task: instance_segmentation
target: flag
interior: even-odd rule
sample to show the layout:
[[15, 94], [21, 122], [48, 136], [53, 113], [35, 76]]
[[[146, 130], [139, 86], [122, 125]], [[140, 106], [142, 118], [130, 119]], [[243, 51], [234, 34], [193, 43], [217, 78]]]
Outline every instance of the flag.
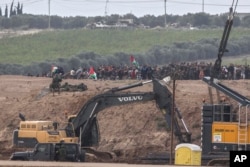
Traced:
[[139, 66], [138, 62], [136, 61], [133, 55], [131, 55], [130, 58], [130, 62], [135, 66], [138, 68]]
[[89, 74], [91, 75], [95, 73], [94, 68], [92, 67], [90, 67]]
[[91, 79], [95, 79], [96, 81], [97, 77], [96, 72], [95, 72], [93, 67], [90, 67], [89, 74], [89, 78]]
[[132, 64], [135, 60], [134, 56], [132, 54], [130, 57], [130, 61]]

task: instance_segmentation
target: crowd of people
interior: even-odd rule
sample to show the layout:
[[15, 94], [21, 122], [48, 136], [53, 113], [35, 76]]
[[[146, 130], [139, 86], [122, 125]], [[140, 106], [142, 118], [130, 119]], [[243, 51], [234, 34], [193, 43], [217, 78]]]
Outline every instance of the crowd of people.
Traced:
[[[183, 80], [197, 80], [201, 79], [205, 76], [210, 76], [213, 65], [212, 63], [202, 62], [185, 62], [181, 63], [175, 64], [170, 64], [162, 66], [153, 66], [149, 65], [135, 66], [131, 64], [130, 66], [126, 65], [121, 65], [123, 64], [117, 66], [113, 65], [102, 65], [98, 67], [90, 67], [88, 68], [80, 67], [77, 69], [74, 68], [65, 74], [62, 68], [53, 68], [52, 75], [58, 73], [62, 74], [62, 78], [81, 79], [107, 80], [117, 80], [128, 79], [145, 80], [149, 80], [153, 78], [151, 77], [163, 78], [167, 76], [176, 76], [176, 79]], [[249, 65], [237, 65], [231, 64], [227, 66], [223, 65], [221, 68], [220, 74], [218, 74], [220, 80], [221, 79], [237, 80], [240, 79], [250, 79], [250, 69]]]

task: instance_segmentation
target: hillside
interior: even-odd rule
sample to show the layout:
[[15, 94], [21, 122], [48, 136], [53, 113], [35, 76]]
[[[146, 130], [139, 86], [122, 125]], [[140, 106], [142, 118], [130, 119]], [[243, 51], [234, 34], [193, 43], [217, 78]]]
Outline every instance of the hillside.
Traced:
[[[75, 80], [68, 79], [62, 81], [72, 84], [85, 83], [89, 90], [81, 92], [63, 92], [59, 95], [55, 93], [55, 97], [47, 91], [52, 78], [0, 75], [1, 82], [0, 87], [1, 92], [0, 97], [0, 146], [1, 148], [0, 159], [7, 159], [11, 151], [12, 141], [12, 132], [18, 125], [20, 120], [18, 116], [19, 113], [24, 114], [27, 120], [41, 120], [66, 121], [64, 113], [72, 114], [76, 114], [84, 103], [91, 97], [113, 87], [126, 85], [127, 84], [137, 82], [132, 80], [113, 81]], [[170, 145], [170, 133], [163, 128], [164, 118], [157, 108], [155, 103], [152, 101], [150, 102], [133, 104], [111, 107], [104, 110], [98, 114], [98, 118], [101, 137], [99, 145], [95, 148], [100, 151], [106, 151], [115, 153], [119, 161], [125, 161], [129, 162], [132, 158], [146, 155], [152, 152], [158, 152], [169, 151]], [[176, 103], [182, 114], [187, 126], [192, 134], [192, 143], [200, 145], [200, 129], [201, 121], [200, 121], [202, 102], [203, 99], [209, 99], [208, 92], [208, 86], [202, 81], [184, 80], [186, 81], [177, 81], [176, 94]], [[222, 82], [237, 91], [246, 96], [250, 96], [250, 80], [239, 80], [237, 81], [224, 81]], [[130, 89], [129, 91], [136, 91], [147, 92], [152, 91], [151, 83], [140, 87]], [[215, 101], [217, 96], [215, 90], [213, 90], [213, 96]], [[219, 95], [223, 98], [223, 93]]]
[[[90, 56], [94, 61], [93, 53], [99, 55], [104, 56], [105, 59], [101, 62], [105, 64], [112, 63], [105, 58], [106, 57], [112, 56], [120, 53], [145, 55], [147, 53], [152, 56], [154, 47], [161, 47], [177, 45], [176, 49], [189, 49], [195, 52], [191, 54], [198, 53], [197, 56], [204, 54], [195, 48], [198, 47], [203, 50], [203, 47], [199, 44], [206, 45], [204, 48], [211, 48], [206, 44], [214, 43], [214, 39], [220, 39], [224, 29], [209, 29], [193, 30], [171, 29], [153, 30], [155, 29], [142, 30], [138, 29], [128, 30], [104, 30], [100, 29], [96, 30], [81, 29], [65, 30], [36, 30], [30, 29], [32, 30], [20, 31], [10, 30], [0, 31], [0, 62], [6, 64], [10, 64], [29, 65], [35, 62], [41, 63], [42, 62], [54, 61], [60, 58], [60, 64], [72, 64], [73, 62], [66, 63], [66, 60], [74, 57], [78, 59], [84, 59], [83, 65], [87, 64], [91, 59], [84, 56], [87, 53], [92, 53]], [[228, 48], [231, 52], [235, 52], [235, 54], [243, 54], [237, 50], [245, 45], [243, 42], [239, 44], [235, 43], [238, 48], [231, 47], [230, 42], [243, 37], [247, 38], [249, 35], [249, 29], [239, 28], [234, 28], [230, 36]], [[188, 46], [186, 43], [192, 44], [198, 42], [197, 46]], [[128, 59], [122, 59], [123, 63], [127, 64]], [[180, 52], [181, 55], [189, 55], [189, 52], [185, 54]], [[199, 40], [208, 41], [204, 43]], [[205, 56], [201, 58], [212, 58]], [[220, 44], [215, 43], [215, 47]], [[168, 54], [164, 52], [167, 56], [172, 56]], [[210, 54], [215, 55], [211, 51]]]

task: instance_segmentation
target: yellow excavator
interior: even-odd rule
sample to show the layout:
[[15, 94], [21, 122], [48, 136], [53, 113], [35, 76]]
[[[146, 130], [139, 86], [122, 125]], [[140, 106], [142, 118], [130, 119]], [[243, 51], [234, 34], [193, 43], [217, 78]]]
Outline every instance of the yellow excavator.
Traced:
[[[72, 115], [68, 117], [68, 121], [63, 127], [62, 125], [52, 121], [27, 121], [21, 113], [19, 116], [21, 118], [20, 127], [14, 130], [13, 137], [13, 145], [17, 147], [34, 147], [38, 143], [54, 142], [58, 142], [63, 141], [69, 143], [80, 143], [82, 147], [89, 147], [97, 145], [99, 141], [99, 131], [97, 119], [96, 117], [98, 113], [108, 107], [120, 105], [124, 105], [130, 103], [139, 103], [149, 101], [155, 101], [159, 109], [163, 113], [167, 123], [170, 128], [171, 124], [172, 97], [172, 95], [166, 85], [159, 80], [155, 79], [149, 81], [141, 82], [123, 86], [113, 88], [105, 92], [93, 97], [86, 102], [78, 113], [77, 115]], [[178, 110], [178, 114], [176, 116], [174, 121], [175, 129], [175, 133], [178, 138], [180, 142], [190, 142], [191, 138], [191, 134], [188, 129]], [[143, 84], [153, 83], [153, 91], [147, 92], [128, 92], [122, 90], [124, 90], [145, 85]]]
[[[20, 123], [18, 128], [14, 130], [13, 135], [13, 143], [15, 147], [28, 147], [26, 148], [32, 147], [32, 148], [38, 143], [58, 143], [62, 141], [66, 142], [67, 143], [79, 143], [79, 138], [74, 135], [74, 132], [67, 131], [61, 127], [64, 125], [68, 127], [73, 126], [70, 122], [65, 123], [61, 123], [50, 121], [29, 121], [25, 120], [25, 118], [20, 112], [19, 116], [21, 119]], [[70, 137], [68, 134], [65, 133], [70, 133]]]
[[[99, 129], [97, 119], [97, 114], [106, 108], [113, 106], [129, 104], [130, 103], [140, 103], [154, 100], [158, 107], [160, 112], [162, 112], [167, 124], [170, 130], [172, 120], [171, 113], [173, 106], [172, 94], [167, 87], [165, 83], [157, 79], [153, 79], [153, 80], [135, 83], [128, 85], [113, 88], [93, 97], [86, 102], [80, 110], [77, 115], [72, 115], [68, 117], [68, 121], [65, 126], [52, 121], [27, 121], [22, 114], [18, 115], [21, 119], [20, 125], [18, 129], [14, 130], [13, 137], [13, 145], [16, 147], [34, 148], [38, 143], [58, 143], [62, 141], [65, 143], [79, 143], [81, 148], [90, 153], [95, 155], [99, 158], [107, 157], [112, 159], [113, 155], [112, 153], [105, 152], [101, 152], [91, 149], [94, 146], [98, 145], [99, 141]], [[176, 113], [173, 121], [174, 129], [174, 133], [177, 137], [180, 143], [187, 143], [191, 142], [191, 135], [178, 109], [176, 107]], [[145, 84], [153, 83], [153, 91], [147, 92], [129, 92], [123, 90], [145, 85]]]

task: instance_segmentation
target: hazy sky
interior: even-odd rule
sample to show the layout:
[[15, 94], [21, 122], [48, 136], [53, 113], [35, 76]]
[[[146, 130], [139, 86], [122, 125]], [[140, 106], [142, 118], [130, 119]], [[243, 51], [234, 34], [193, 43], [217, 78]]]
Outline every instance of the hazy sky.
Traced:
[[[114, 14], [124, 15], [125, 14], [131, 13], [138, 17], [146, 15], [156, 15], [154, 16], [164, 15], [165, 11], [165, 0], [14, 0], [14, 6], [17, 6], [17, 3], [23, 4], [23, 12], [36, 15], [37, 14], [48, 15], [50, 6], [50, 15], [67, 16], [102, 16]], [[212, 14], [219, 14], [228, 12], [229, 8], [232, 4], [233, 0], [166, 0], [166, 14], [181, 15], [189, 13], [195, 13], [204, 11], [204, 12]], [[238, 7], [236, 11], [240, 13], [250, 13], [250, 0], [238, 0]], [[3, 13], [6, 5], [10, 6], [13, 0], [0, 0], [0, 6]], [[235, 4], [237, 0], [234, 0]]]

